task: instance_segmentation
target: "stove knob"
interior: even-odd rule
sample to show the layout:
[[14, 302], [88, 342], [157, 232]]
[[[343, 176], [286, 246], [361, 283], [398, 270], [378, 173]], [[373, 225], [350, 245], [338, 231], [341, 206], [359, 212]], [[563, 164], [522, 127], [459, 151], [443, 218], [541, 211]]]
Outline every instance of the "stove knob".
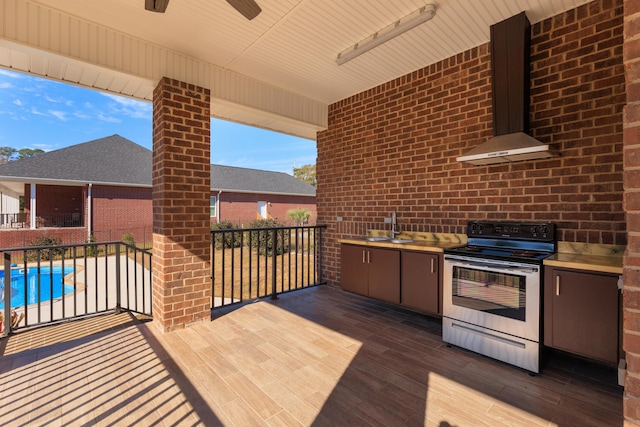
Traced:
[[531, 234], [533, 237], [537, 237], [536, 236], [538, 232], [538, 228], [537, 226], [533, 226], [531, 229]]

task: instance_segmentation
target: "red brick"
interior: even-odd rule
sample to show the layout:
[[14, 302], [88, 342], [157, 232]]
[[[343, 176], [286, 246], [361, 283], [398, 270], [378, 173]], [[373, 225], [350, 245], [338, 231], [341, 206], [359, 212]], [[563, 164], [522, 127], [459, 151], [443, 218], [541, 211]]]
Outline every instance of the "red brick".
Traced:
[[[488, 218], [515, 220], [523, 218], [545, 218], [559, 222], [559, 234], [564, 240], [619, 244], [626, 244], [625, 218], [621, 215], [624, 189], [622, 184], [623, 108], [626, 102], [622, 52], [623, 9], [621, 1], [601, 0], [532, 25], [531, 133], [560, 153], [560, 157], [532, 162], [479, 167], [458, 164], [454, 159], [487, 139], [492, 132], [490, 71], [490, 55], [486, 44], [333, 104], [329, 108], [329, 129], [318, 134], [318, 223], [328, 223], [325, 273], [330, 284], [339, 284], [338, 239], [343, 234], [364, 233], [369, 228], [386, 228], [382, 220], [395, 207], [401, 219], [418, 231], [463, 233], [466, 220]], [[522, 171], [532, 174], [519, 178], [503, 175]], [[331, 227], [338, 215], [345, 219], [336, 230]], [[635, 72], [634, 64], [627, 64], [627, 77]], [[533, 197], [537, 193], [551, 198]]]
[[[209, 210], [209, 133], [194, 134], [194, 129], [209, 129], [209, 90], [163, 77], [154, 92], [153, 220], [154, 224], [154, 248], [163, 248], [154, 252], [154, 315], [162, 329], [167, 331], [209, 318], [211, 308], [201, 302], [210, 298], [208, 255], [203, 253], [202, 248], [208, 248]], [[172, 124], [172, 131], [159, 131], [167, 122], [171, 122], [176, 116], [185, 117], [188, 121]], [[187, 107], [195, 104], [195, 100], [201, 100], [204, 104], [195, 108], [197, 114], [187, 111]], [[194, 293], [194, 285], [202, 286], [202, 291]], [[198, 170], [202, 173], [202, 177], [193, 179]], [[199, 257], [206, 258], [204, 269]]]

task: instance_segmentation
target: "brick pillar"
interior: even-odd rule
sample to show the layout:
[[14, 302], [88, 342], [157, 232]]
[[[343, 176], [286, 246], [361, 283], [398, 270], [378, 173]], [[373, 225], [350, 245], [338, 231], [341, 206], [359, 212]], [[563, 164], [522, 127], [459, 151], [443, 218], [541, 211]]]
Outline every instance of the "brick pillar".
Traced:
[[624, 321], [623, 347], [626, 353], [627, 373], [625, 380], [624, 413], [626, 422], [640, 424], [640, 0], [624, 0], [625, 13], [623, 54], [626, 84], [627, 102], [624, 113], [624, 178], [625, 192], [624, 203], [627, 220], [628, 244], [624, 259], [624, 288], [623, 299]]
[[164, 77], [160, 80], [153, 94], [153, 310], [154, 320], [162, 330], [167, 331], [183, 328], [188, 325], [210, 319], [211, 295], [209, 202], [210, 184], [210, 90]]

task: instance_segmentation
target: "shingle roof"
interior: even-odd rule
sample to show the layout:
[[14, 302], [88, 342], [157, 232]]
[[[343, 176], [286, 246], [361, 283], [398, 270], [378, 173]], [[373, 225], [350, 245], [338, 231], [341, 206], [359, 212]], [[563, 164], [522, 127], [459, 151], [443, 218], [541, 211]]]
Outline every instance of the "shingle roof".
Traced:
[[[0, 165], [0, 181], [4, 179], [29, 181], [66, 182], [74, 182], [131, 186], [152, 186], [152, 151], [116, 134], [111, 136], [83, 143], [20, 160]], [[285, 173], [218, 165], [211, 164], [211, 188], [215, 190], [257, 193], [315, 196], [315, 187], [303, 182], [292, 176]]]
[[133, 142], [118, 135], [107, 137], [71, 146], [32, 157], [0, 165], [0, 178], [10, 178], [43, 180], [111, 184], [126, 184], [138, 186], [150, 186], [152, 173], [152, 158], [151, 151]]
[[292, 195], [315, 196], [316, 192], [315, 187], [285, 173], [218, 165], [211, 164], [211, 188], [215, 190], [246, 192], [269, 194], [287, 194]]

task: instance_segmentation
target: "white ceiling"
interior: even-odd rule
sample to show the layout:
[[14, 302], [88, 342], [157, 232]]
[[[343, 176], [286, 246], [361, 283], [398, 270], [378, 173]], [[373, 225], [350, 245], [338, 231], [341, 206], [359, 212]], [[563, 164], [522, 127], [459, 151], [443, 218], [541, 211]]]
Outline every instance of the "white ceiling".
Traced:
[[[589, 2], [586, 0], [257, 0], [263, 12], [252, 21], [246, 20], [224, 0], [171, 0], [165, 14], [145, 11], [144, 0], [29, 0], [29, 4], [40, 8], [39, 14], [56, 10], [104, 28], [128, 35], [150, 45], [165, 49], [304, 98], [327, 105], [489, 41], [489, 26], [525, 10], [532, 24]], [[83, 60], [61, 56], [45, 48], [56, 44], [57, 27], [64, 27], [67, 21], [59, 19], [57, 24], [42, 25], [43, 18], [26, 30], [24, 38], [36, 40], [31, 47], [5, 38], [0, 26], [0, 65], [148, 100], [156, 82], [140, 73], [100, 68]], [[336, 65], [337, 54], [357, 42], [420, 8], [426, 4], [436, 4], [436, 14], [433, 19], [341, 66]], [[308, 137], [323, 127], [323, 123], [304, 123], [294, 120], [280, 120], [277, 114], [261, 114], [261, 107], [230, 108], [227, 101], [212, 109], [212, 115]], [[19, 25], [21, 11], [11, 11], [10, 0], [0, 0], [5, 13], [16, 13], [15, 26]], [[14, 21], [6, 19], [3, 32], [9, 34], [7, 27]], [[132, 56], [128, 59], [134, 64], [141, 59]], [[100, 79], [111, 83], [95, 84]], [[72, 79], [64, 73], [75, 73]]]

